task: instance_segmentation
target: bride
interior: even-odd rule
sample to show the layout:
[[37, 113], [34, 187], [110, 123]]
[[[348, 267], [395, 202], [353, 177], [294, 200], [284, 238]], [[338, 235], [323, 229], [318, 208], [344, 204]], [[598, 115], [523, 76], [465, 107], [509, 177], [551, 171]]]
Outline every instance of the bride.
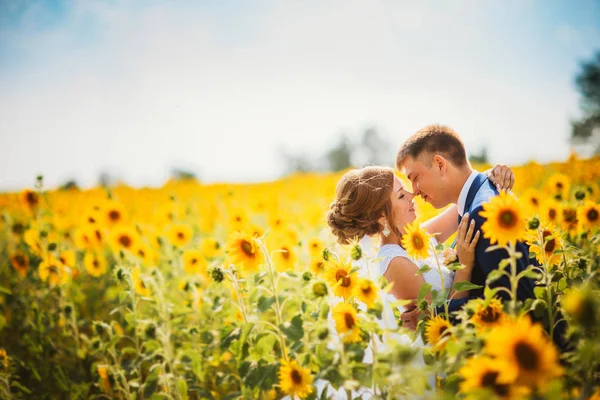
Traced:
[[[435, 217], [424, 222], [422, 226], [429, 234], [436, 235], [432, 239], [433, 248], [442, 243], [458, 230], [456, 241], [456, 250], [458, 258], [465, 268], [454, 272], [442, 265], [443, 283], [433, 257], [440, 257], [431, 251], [428, 258], [423, 260], [412, 259], [401, 245], [402, 236], [405, 232], [405, 226], [413, 222], [417, 217], [414, 202], [414, 196], [394, 173], [393, 169], [386, 167], [370, 166], [352, 170], [342, 176], [336, 187], [336, 197], [327, 214], [327, 222], [332, 232], [341, 244], [347, 244], [353, 240], [379, 236], [380, 243], [376, 258], [379, 262], [374, 271], [366, 271], [372, 279], [382, 275], [393, 284], [389, 295], [384, 296], [384, 327], [390, 329], [398, 327], [389, 304], [395, 299], [412, 300], [417, 298], [419, 290], [424, 283], [432, 284], [432, 290], [451, 289], [449, 297], [457, 298], [468, 296], [468, 291], [454, 293], [453, 282], [470, 280], [474, 263], [475, 247], [481, 232], [474, 232], [473, 222], [465, 215], [459, 226], [457, 206], [453, 205]], [[514, 178], [512, 171], [507, 166], [498, 165], [486, 173], [493, 183], [508, 182], [506, 187], [499, 187], [507, 190], [511, 189]], [[422, 274], [417, 274], [418, 269], [426, 264], [433, 266], [431, 270]], [[503, 179], [506, 173], [511, 179]], [[407, 326], [413, 330], [417, 327]]]

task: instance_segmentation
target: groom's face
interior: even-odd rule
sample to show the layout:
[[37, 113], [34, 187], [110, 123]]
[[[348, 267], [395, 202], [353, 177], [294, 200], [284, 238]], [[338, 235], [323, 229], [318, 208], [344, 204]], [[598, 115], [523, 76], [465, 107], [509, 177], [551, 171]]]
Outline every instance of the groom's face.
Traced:
[[404, 160], [403, 165], [404, 171], [408, 178], [412, 183], [414, 195], [420, 196], [427, 202], [437, 209], [445, 207], [448, 203], [444, 195], [444, 188], [441, 170], [433, 160], [433, 157], [427, 154], [422, 154], [416, 158], [408, 157]]

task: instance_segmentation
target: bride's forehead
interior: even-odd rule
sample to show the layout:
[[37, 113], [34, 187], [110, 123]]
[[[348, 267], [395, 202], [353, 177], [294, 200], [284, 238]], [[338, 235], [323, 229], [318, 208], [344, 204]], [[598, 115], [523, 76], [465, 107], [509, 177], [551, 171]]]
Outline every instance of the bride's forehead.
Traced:
[[400, 179], [396, 176], [394, 176], [394, 180], [393, 187], [394, 192], [396, 192], [396, 191], [404, 188], [404, 185]]

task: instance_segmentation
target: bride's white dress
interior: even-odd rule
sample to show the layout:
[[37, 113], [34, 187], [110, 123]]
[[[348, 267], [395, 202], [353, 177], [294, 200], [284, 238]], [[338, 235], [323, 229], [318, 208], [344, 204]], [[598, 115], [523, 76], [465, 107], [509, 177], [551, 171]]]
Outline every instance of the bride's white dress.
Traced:
[[[384, 245], [378, 248], [371, 238], [365, 236], [360, 242], [365, 257], [355, 263], [359, 268], [358, 275], [377, 281], [387, 270], [391, 261], [397, 257], [407, 258], [419, 268], [427, 264], [431, 269], [423, 274], [424, 281], [432, 285], [432, 290], [440, 291], [442, 287], [442, 275], [445, 289], [451, 288], [454, 280], [454, 272], [442, 264], [439, 270], [435, 254], [431, 250], [428, 259], [415, 260], [409, 256], [405, 249], [398, 245]], [[397, 299], [391, 294], [381, 291], [380, 295], [383, 305], [382, 319], [378, 321], [382, 328], [393, 331], [385, 334], [383, 343], [377, 343], [379, 349], [386, 346], [386, 342], [394, 341], [420, 349], [424, 344], [419, 336], [414, 342], [408, 335], [394, 332], [398, 330], [399, 326], [393, 313], [393, 304]], [[343, 389], [336, 391], [325, 381], [319, 380], [315, 384], [318, 393], [320, 394], [324, 387], [328, 386], [328, 399], [347, 399], [347, 395]], [[364, 399], [369, 399], [373, 396], [370, 388], [362, 388], [352, 393], [354, 398], [359, 395]], [[363, 362], [372, 364], [373, 358], [371, 344], [365, 351]], [[438, 244], [435, 238], [431, 238], [431, 247], [435, 248]], [[415, 362], [424, 365], [421, 355]], [[441, 264], [443, 257], [438, 253], [437, 258]], [[401, 312], [405, 311], [401, 306], [397, 306]], [[371, 264], [366, 260], [374, 260]], [[335, 326], [331, 320], [334, 330]]]

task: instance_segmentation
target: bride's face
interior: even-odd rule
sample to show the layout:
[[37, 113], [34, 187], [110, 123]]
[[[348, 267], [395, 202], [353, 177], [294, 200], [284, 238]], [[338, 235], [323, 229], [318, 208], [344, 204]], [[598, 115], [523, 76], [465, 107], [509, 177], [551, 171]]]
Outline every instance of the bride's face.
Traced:
[[414, 202], [414, 197], [413, 193], [407, 190], [402, 183], [402, 182], [398, 177], [394, 176], [394, 180], [392, 192], [390, 195], [392, 214], [391, 218], [395, 226], [399, 229], [401, 233], [404, 233], [404, 226], [407, 224], [412, 222], [416, 217]]

